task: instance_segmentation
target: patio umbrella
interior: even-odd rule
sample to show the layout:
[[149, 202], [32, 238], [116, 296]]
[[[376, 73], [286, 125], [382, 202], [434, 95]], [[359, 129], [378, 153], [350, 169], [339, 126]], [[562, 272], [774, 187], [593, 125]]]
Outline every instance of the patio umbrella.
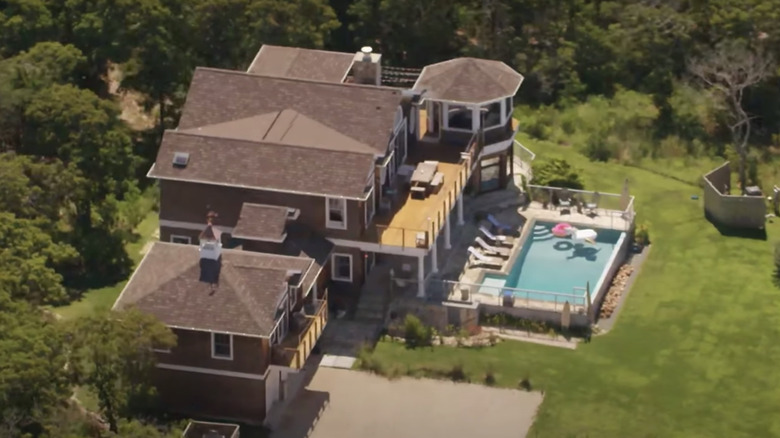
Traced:
[[627, 209], [630, 201], [629, 186], [629, 181], [627, 177], [624, 182], [623, 188], [620, 199], [621, 205], [621, 210], [624, 211]]
[[566, 301], [564, 305], [563, 310], [561, 316], [561, 328], [565, 331], [569, 329], [570, 325], [571, 314], [570, 313], [570, 305], [569, 301]]

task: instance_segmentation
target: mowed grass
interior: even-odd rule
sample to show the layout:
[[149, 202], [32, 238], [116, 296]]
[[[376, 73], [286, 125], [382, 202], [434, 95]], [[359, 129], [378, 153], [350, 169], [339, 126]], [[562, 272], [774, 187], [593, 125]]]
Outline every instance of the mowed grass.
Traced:
[[[772, 243], [779, 238], [780, 224], [767, 224], [768, 240], [723, 236], [704, 218], [702, 200], [691, 200], [690, 195], [702, 193], [698, 187], [651, 171], [605, 163], [592, 163], [571, 149], [553, 145], [530, 145], [541, 158], [562, 157], [581, 169], [586, 188], [619, 193], [625, 178], [629, 179], [632, 194], [637, 197], [638, 222], [650, 222], [652, 248], [614, 328], [574, 351], [517, 342], [504, 342], [495, 347], [480, 349], [444, 348], [408, 350], [398, 343], [379, 343], [374, 355], [388, 367], [395, 366], [403, 369], [436, 368], [462, 364], [473, 381], [482, 381], [486, 370], [493, 369], [499, 386], [517, 387], [519, 379], [529, 377], [534, 388], [545, 390], [545, 398], [529, 437], [587, 437], [780, 437], [780, 291], [773, 283]], [[673, 166], [656, 166], [676, 173], [680, 178], [695, 181], [698, 167], [686, 174]], [[480, 406], [474, 406], [474, 415], [479, 415]]]
[[[66, 306], [54, 308], [53, 311], [59, 315], [64, 320], [76, 318], [83, 316], [110, 309], [127, 282], [126, 280], [113, 285], [97, 289], [86, 291], [79, 300], [73, 302]], [[134, 233], [133, 239], [126, 244], [126, 248], [128, 255], [133, 261], [135, 267], [143, 257], [141, 252], [145, 245], [152, 240], [153, 233], [158, 229], [159, 219], [157, 211], [151, 211], [138, 226]]]

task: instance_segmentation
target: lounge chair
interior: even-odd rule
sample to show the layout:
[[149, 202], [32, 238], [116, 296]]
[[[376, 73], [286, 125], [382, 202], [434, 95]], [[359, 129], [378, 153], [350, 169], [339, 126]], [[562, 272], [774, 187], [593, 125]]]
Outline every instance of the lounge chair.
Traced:
[[596, 210], [598, 207], [599, 202], [600, 198], [600, 193], [598, 192], [594, 192], [591, 202], [587, 202], [585, 205], [585, 208], [588, 214], [592, 214], [594, 215], [596, 214]]
[[503, 235], [496, 235], [491, 232], [486, 226], [480, 225], [479, 229], [483, 235], [497, 245], [505, 244], [504, 245], [512, 246], [515, 240], [511, 237]]
[[501, 234], [505, 234], [510, 233], [513, 231], [511, 227], [502, 223], [491, 214], [487, 214], [487, 219], [496, 230]]
[[505, 258], [509, 258], [509, 249], [505, 248], [500, 248], [492, 246], [485, 242], [479, 235], [475, 240], [475, 242], [486, 254], [499, 256]]
[[[503, 267], [504, 261], [500, 259], [486, 256], [479, 251], [473, 247], [469, 247], [468, 251], [471, 256], [469, 261], [469, 265], [483, 265], [488, 266], [495, 267], [499, 269]], [[476, 262], [473, 261], [476, 260]]]
[[572, 201], [571, 196], [568, 189], [564, 188], [563, 189], [562, 188], [558, 197], [558, 203], [559, 207], [566, 208], [571, 208], [572, 204]]

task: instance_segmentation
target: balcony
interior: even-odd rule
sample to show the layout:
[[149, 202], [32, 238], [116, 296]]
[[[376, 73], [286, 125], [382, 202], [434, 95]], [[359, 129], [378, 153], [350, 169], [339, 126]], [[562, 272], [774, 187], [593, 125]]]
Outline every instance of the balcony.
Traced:
[[437, 193], [432, 193], [424, 199], [413, 199], [406, 184], [401, 180], [395, 185], [391, 210], [376, 215], [374, 225], [368, 229], [368, 239], [379, 244], [404, 248], [412, 248], [429, 249], [441, 230], [447, 217], [455, 206], [457, 200], [471, 176], [471, 169], [479, 150], [475, 135], [466, 148], [460, 149], [450, 145], [422, 142], [410, 154], [407, 159], [407, 164], [414, 165], [427, 160], [439, 161], [438, 171], [444, 173], [444, 182]]
[[273, 345], [272, 364], [297, 369], [302, 368], [320, 337], [328, 320], [327, 291], [321, 294], [320, 299], [314, 299], [304, 307], [305, 322], [297, 327], [293, 327], [284, 339], [277, 345]]

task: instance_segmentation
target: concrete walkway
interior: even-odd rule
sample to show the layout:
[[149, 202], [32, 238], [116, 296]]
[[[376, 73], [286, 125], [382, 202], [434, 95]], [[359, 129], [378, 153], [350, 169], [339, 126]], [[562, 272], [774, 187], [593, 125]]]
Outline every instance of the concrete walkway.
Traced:
[[308, 386], [293, 400], [287, 413], [270, 437], [275, 438], [333, 438], [462, 437], [521, 438], [526, 436], [543, 397], [538, 393], [507, 389], [497, 389], [475, 384], [465, 384], [434, 380], [403, 378], [393, 381], [363, 372], [320, 367]]

